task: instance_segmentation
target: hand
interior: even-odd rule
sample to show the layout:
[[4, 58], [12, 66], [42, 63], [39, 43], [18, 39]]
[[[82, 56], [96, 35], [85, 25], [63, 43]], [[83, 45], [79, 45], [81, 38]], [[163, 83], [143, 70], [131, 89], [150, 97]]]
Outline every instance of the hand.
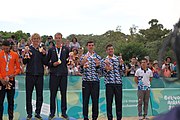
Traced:
[[120, 64], [121, 66], [124, 62], [123, 59], [119, 59]]
[[110, 61], [107, 59], [103, 62], [108, 65], [110, 64]]
[[100, 65], [100, 61], [96, 58], [94, 59], [97, 67], [98, 66]]
[[46, 55], [46, 50], [44, 49], [42, 49], [42, 54], [45, 55]]
[[84, 56], [84, 57], [81, 63], [83, 66], [87, 61], [88, 63], [87, 56]]
[[12, 83], [8, 82], [8, 84], [7, 84], [5, 89], [6, 89], [10, 90], [12, 85]]
[[0, 80], [3, 85], [3, 86], [7, 85], [9, 81], [5, 80], [6, 79], [2, 79]]
[[57, 62], [54, 62], [53, 65], [55, 67], [59, 65], [60, 64], [57, 60]]
[[46, 54], [46, 50], [42, 47], [40, 47], [39, 49], [39, 53], [40, 51], [44, 56]]

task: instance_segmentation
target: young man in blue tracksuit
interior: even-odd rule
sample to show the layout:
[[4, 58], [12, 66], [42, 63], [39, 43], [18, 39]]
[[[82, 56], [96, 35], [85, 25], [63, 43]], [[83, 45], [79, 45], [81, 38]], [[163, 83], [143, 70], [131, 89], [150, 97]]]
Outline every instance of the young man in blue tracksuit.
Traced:
[[101, 57], [94, 51], [94, 45], [95, 45], [93, 41], [88, 41], [86, 45], [88, 52], [81, 57], [80, 60], [81, 67], [82, 79], [82, 90], [83, 108], [83, 114], [84, 120], [89, 120], [88, 117], [88, 112], [89, 106], [88, 106], [90, 97], [91, 95], [92, 103], [92, 120], [97, 120], [99, 111], [99, 105], [98, 107], [99, 97], [99, 91], [100, 87], [99, 78], [100, 66]]
[[107, 106], [106, 105], [107, 113], [108, 120], [113, 120], [112, 108], [113, 98], [115, 95], [115, 98], [116, 112], [117, 120], [121, 120], [122, 118], [122, 80], [121, 76], [120, 63], [121, 59], [118, 57], [114, 55], [114, 50], [113, 45], [109, 44], [106, 47], [106, 52], [108, 55], [107, 57], [102, 60], [102, 68], [105, 81], [106, 91], [106, 100]]

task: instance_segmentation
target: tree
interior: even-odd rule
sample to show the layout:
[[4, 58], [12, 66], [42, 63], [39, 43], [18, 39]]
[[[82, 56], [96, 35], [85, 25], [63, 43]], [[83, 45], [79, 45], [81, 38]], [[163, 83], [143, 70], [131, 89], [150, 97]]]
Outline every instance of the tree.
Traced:
[[133, 57], [131, 56], [136, 56], [141, 59], [142, 57], [143, 59], [143, 57], [148, 55], [147, 50], [147, 49], [143, 47], [143, 43], [133, 42], [129, 42], [131, 43], [127, 43], [123, 44], [123, 47], [122, 45], [120, 51], [122, 51], [123, 57], [123, 59], [128, 60], [131, 58]]

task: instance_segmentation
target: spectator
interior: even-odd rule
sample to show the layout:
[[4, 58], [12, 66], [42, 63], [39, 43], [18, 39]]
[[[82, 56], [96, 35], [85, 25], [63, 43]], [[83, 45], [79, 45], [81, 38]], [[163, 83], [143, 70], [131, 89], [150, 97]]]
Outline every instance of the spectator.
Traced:
[[27, 41], [26, 45], [29, 46], [32, 44], [31, 37], [29, 37]]
[[78, 57], [81, 58], [81, 56], [82, 56], [84, 52], [84, 48], [82, 47], [81, 46], [78, 50]]
[[120, 70], [122, 76], [126, 76], [127, 74], [126, 68], [126, 64], [125, 64], [123, 59], [121, 59], [123, 57], [118, 58], [120, 59]]
[[152, 70], [153, 70], [153, 64], [152, 60], [149, 60], [148, 64], [147, 62], [147, 67]]
[[166, 68], [162, 69], [163, 73], [163, 76], [168, 78], [171, 77], [171, 73], [170, 64], [169, 63], [165, 63], [165, 67]]
[[119, 53], [119, 58], [122, 59], [123, 59], [122, 54], [123, 53]]
[[67, 39], [65, 43], [65, 45], [69, 50], [70, 51], [71, 50], [70, 41]]
[[175, 60], [174, 64], [174, 68], [173, 72], [172, 77], [177, 77], [177, 64]]
[[152, 71], [153, 73], [153, 77], [158, 79], [160, 77], [161, 71], [161, 70], [158, 65], [158, 61], [156, 60], [154, 60], [153, 63], [153, 67]]
[[137, 57], [133, 57], [132, 56], [131, 61], [128, 65], [127, 63], [127, 76], [134, 76], [136, 71], [140, 66], [139, 67], [138, 62], [136, 58]]
[[18, 44], [18, 48], [20, 49], [24, 49], [26, 44], [25, 39], [23, 37], [20, 42]]
[[79, 59], [78, 54], [78, 49], [74, 48], [73, 47], [72, 53], [73, 51], [73, 60], [75, 61]]
[[17, 45], [18, 43], [18, 39], [17, 41], [15, 35], [11, 35], [10, 41], [11, 45], [13, 43]]
[[174, 67], [174, 63], [173, 65], [171, 57], [167, 56], [169, 57], [166, 57], [164, 64], [162, 66], [162, 71], [166, 66], [166, 64], [169, 64], [170, 70], [173, 74]]
[[52, 36], [48, 36], [46, 42], [45, 41], [45, 46], [47, 49], [48, 50], [49, 48], [53, 48], [51, 47], [56, 45], [55, 44]]
[[50, 41], [49, 44], [49, 48], [48, 49], [55, 47], [55, 45], [53, 41]]
[[73, 37], [72, 42], [70, 42], [70, 46], [71, 50], [74, 48], [79, 49], [80, 48], [80, 44], [78, 42], [76, 37]]

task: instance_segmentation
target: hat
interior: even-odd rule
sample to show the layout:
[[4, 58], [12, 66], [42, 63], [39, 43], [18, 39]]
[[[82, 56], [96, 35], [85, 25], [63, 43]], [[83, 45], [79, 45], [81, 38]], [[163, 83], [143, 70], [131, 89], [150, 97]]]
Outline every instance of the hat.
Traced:
[[159, 61], [155, 60], [154, 59], [153, 64], [158, 64], [158, 62]]

